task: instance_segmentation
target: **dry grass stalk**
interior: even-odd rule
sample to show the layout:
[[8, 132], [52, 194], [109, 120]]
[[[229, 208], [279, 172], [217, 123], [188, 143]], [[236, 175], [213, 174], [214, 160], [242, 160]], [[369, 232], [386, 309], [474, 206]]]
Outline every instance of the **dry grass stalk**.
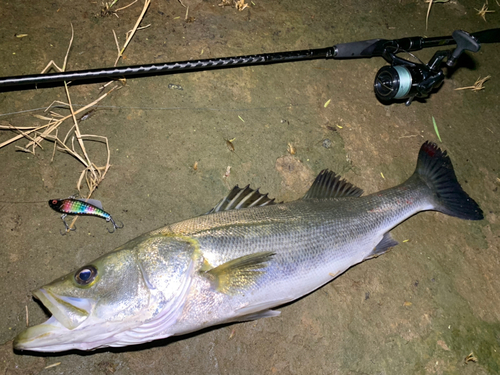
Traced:
[[131, 3], [123, 7], [116, 9], [115, 12], [117, 12], [125, 9], [136, 3], [139, 0], [136, 0]]
[[457, 88], [456, 87], [455, 91], [462, 90], [467, 90], [469, 89], [475, 92], [477, 92], [482, 90], [486, 87], [484, 87], [484, 83], [491, 78], [491, 76], [487, 76], [483, 78], [478, 78], [474, 84], [475, 85], [465, 87]]
[[249, 5], [245, 3], [245, 0], [236, 0], [235, 3], [235, 8], [239, 10], [240, 11], [242, 11], [249, 6]]
[[60, 362], [56, 362], [58, 363], [54, 363], [43, 368], [46, 369], [47, 369], [55, 367], [60, 365], [62, 363]]
[[33, 151], [31, 151], [26, 148], [27, 149], [17, 146], [15, 147], [18, 148], [19, 148], [23, 150], [34, 154], [34, 152], [35, 146], [39, 146], [42, 150], [43, 148], [40, 142], [34, 139], [28, 134], [19, 129], [17, 129], [13, 126], [10, 124], [9, 124], [12, 130], [18, 131], [22, 136], [33, 142], [30, 143], [33, 143]]
[[0, 130], [14, 130], [21, 131], [25, 129], [29, 129], [29, 130], [18, 135], [0, 144], [0, 148], [1, 148], [24, 137], [28, 134], [32, 133], [47, 127], [51, 125], [49, 124], [51, 123], [36, 127], [16, 127], [5, 121], [0, 121]]
[[[57, 144], [55, 141], [54, 144], [53, 151], [51, 159], [51, 164], [54, 161], [55, 153], [57, 149]], [[57, 139], [58, 135], [58, 129], [56, 129], [56, 133], [55, 136]]]
[[[57, 101], [53, 101], [45, 110], [50, 116], [35, 115], [34, 117], [44, 121], [49, 121], [45, 124], [40, 126], [18, 127], [4, 121], [0, 121], [0, 130], [8, 130], [18, 132], [19, 134], [0, 144], [0, 148], [5, 146], [22, 138], [26, 138], [29, 141], [25, 147], [16, 146], [19, 150], [35, 154], [37, 146], [43, 149], [41, 142], [44, 140], [54, 142], [54, 148], [52, 158], [54, 158], [56, 150], [67, 153], [75, 158], [84, 166], [77, 183], [77, 189], [82, 197], [82, 189], [84, 180], [88, 191], [86, 195], [88, 199], [103, 180], [110, 167], [110, 151], [108, 139], [106, 137], [92, 134], [82, 134], [79, 125], [76, 115], [85, 111], [94, 106], [102, 100], [119, 86], [115, 86], [92, 102], [76, 110], [73, 107], [68, 85], [64, 82], [65, 91], [68, 103]], [[93, 162], [89, 154], [85, 145], [85, 141], [95, 141], [104, 143], [106, 147], [106, 161], [104, 165], [99, 166]], [[65, 70], [74, 35], [73, 25], [71, 26], [72, 34], [62, 68], [58, 67], [53, 60], [48, 64], [44, 71], [54, 68], [61, 72]], [[59, 128], [65, 121], [71, 119], [73, 124], [66, 133], [62, 140], [59, 136]], [[52, 110], [56, 105], [70, 110], [70, 114], [65, 116], [58, 113]], [[68, 229], [72, 228], [78, 216], [75, 217]], [[68, 146], [68, 142], [71, 137], [71, 146]]]
[[435, 3], [445, 3], [451, 1], [449, 0], [426, 0], [425, 2], [429, 4], [427, 11], [426, 18], [426, 31], [428, 28], [428, 21], [432, 5]]
[[[232, 7], [234, 6], [237, 10], [242, 11], [248, 7], [249, 7], [249, 4], [247, 4], [246, 5], [245, 0], [222, 0], [221, 3], [218, 4], [219, 7], [223, 7], [228, 6]], [[437, 0], [433, 0], [435, 1]]]
[[53, 60], [50, 61], [46, 67], [42, 70], [41, 74], [43, 74], [48, 71], [51, 67], [55, 67], [59, 72], [61, 72], [65, 71], [69, 54], [72, 44], [74, 36], [74, 29], [72, 23], [71, 24], [71, 37], [67, 51], [64, 60], [62, 69], [58, 67]]
[[427, 10], [426, 19], [426, 32], [428, 28], [428, 21], [431, 9], [433, 2], [433, 0], [429, 0], [429, 5]]
[[478, 362], [478, 358], [475, 356], [473, 352], [471, 352], [465, 359], [464, 361], [467, 365], [470, 361], [471, 362], [477, 363]]
[[[116, 60], [114, 64], [114, 66], [116, 66], [119, 60], [123, 55], [123, 53], [127, 47], [133, 37], [149, 6], [151, 2], [151, 0], [145, 0], [145, 2], [141, 13], [137, 20], [135, 25], [133, 29], [127, 33], [126, 42], [125, 40], [124, 46], [120, 49]], [[115, 41], [116, 39], [116, 34], [115, 36]]]
[[486, 0], [485, 5], [484, 3], [481, 9], [474, 9], [478, 12], [477, 14], [481, 17], [482, 17], [485, 22], [487, 22], [486, 18], [486, 14], [496, 12], [488, 9], [488, 1]]

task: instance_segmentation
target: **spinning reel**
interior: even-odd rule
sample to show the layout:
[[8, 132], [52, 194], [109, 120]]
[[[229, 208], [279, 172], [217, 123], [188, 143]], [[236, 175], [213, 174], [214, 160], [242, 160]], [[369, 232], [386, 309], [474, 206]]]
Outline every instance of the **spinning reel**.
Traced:
[[[273, 53], [209, 59], [107, 68], [78, 71], [0, 78], [0, 90], [4, 87], [11, 91], [13, 87], [24, 86], [41, 87], [67, 81], [79, 81], [94, 82], [107, 80], [114, 78], [136, 77], [217, 69], [318, 59], [344, 59], [382, 57], [392, 65], [379, 69], [374, 84], [375, 94], [379, 100], [386, 103], [406, 99], [406, 105], [410, 105], [414, 98], [422, 98], [427, 96], [444, 81], [444, 74], [441, 68], [442, 63], [451, 68], [465, 50], [476, 52], [480, 49], [480, 43], [500, 43], [500, 29], [496, 28], [471, 34], [460, 30], [454, 31], [452, 36], [427, 38], [414, 37], [391, 40], [375, 39], [341, 44], [325, 48]], [[396, 55], [403, 52], [408, 53], [425, 48], [455, 45], [458, 47], [451, 51], [437, 51], [428, 64], [411, 62]]]
[[397, 42], [386, 46], [382, 57], [392, 65], [383, 67], [377, 72], [374, 83], [374, 89], [376, 97], [383, 102], [389, 102], [395, 100], [402, 100], [406, 99], [406, 105], [409, 106], [415, 97], [422, 98], [429, 96], [432, 90], [436, 89], [443, 83], [445, 76], [441, 66], [444, 64], [450, 68], [454, 66], [457, 60], [464, 51], [478, 52], [480, 48], [479, 41], [473, 36], [464, 31], [457, 30], [452, 33], [452, 36], [458, 46], [453, 50], [445, 50], [437, 51], [427, 64], [422, 63], [416, 63], [402, 58], [396, 55], [398, 52], [407, 52], [401, 48]]

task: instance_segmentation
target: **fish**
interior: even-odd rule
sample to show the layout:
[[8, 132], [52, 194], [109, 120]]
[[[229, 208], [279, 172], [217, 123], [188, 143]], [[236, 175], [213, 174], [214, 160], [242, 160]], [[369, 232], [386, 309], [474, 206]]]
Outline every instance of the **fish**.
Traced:
[[123, 228], [123, 223], [117, 225], [109, 213], [103, 210], [101, 201], [92, 199], [82, 200], [72, 197], [65, 199], [52, 199], [48, 201], [50, 207], [57, 212], [62, 213], [61, 218], [66, 228], [66, 232], [60, 234], [65, 234], [71, 230], [75, 230], [76, 228], [71, 229], [65, 220], [67, 215], [87, 215], [99, 217], [104, 219], [108, 222], [112, 223], [113, 227], [112, 231], [107, 228], [109, 233], [112, 233], [119, 229]]
[[308, 294], [326, 284], [353, 266], [365, 260], [378, 257], [397, 245], [390, 232], [397, 225], [421, 211], [433, 210], [462, 219], [483, 220], [482, 209], [460, 186], [448, 155], [431, 142], [425, 142], [420, 149], [415, 172], [403, 184], [364, 196], [362, 190], [328, 170], [321, 171], [303, 198], [292, 202], [279, 203], [256, 190], [236, 186], [212, 209], [205, 214], [157, 229], [136, 238], [97, 259], [33, 292], [34, 296], [53, 314], [46, 322], [29, 327], [14, 339], [14, 349], [42, 352], [58, 352], [76, 349], [84, 351], [105, 347], [122, 347], [193, 332], [212, 326], [277, 316], [281, 313], [274, 309]]

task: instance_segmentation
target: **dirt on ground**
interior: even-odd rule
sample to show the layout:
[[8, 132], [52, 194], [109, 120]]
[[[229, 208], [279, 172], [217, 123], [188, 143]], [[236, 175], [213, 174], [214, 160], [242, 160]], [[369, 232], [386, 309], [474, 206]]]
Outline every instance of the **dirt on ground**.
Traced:
[[[484, 44], [478, 54], [466, 53], [442, 87], [427, 100], [384, 105], [373, 96], [374, 73], [387, 62], [380, 58], [349, 60], [317, 60], [129, 79], [96, 106], [95, 114], [80, 123], [81, 132], [108, 137], [112, 165], [93, 197], [102, 201], [105, 209], [126, 226], [109, 235], [106, 221], [91, 217], [78, 218], [75, 231], [61, 237], [61, 216], [49, 208], [47, 200], [74, 195], [83, 165], [71, 155], [56, 151], [50, 141], [43, 141], [34, 155], [20, 150], [29, 140], [23, 139], [0, 149], [0, 311], [0, 374], [384, 374], [500, 374], [500, 280], [499, 246], [500, 126], [500, 49], [498, 44]], [[384, 256], [359, 264], [307, 297], [282, 308], [278, 317], [231, 325], [133, 347], [82, 352], [39, 354], [13, 351], [12, 340], [29, 325], [45, 322], [48, 313], [32, 298], [31, 291], [79, 267], [147, 231], [207, 212], [235, 185], [258, 187], [279, 201], [299, 200], [319, 171], [328, 167], [369, 194], [401, 183], [413, 172], [419, 147], [426, 140], [434, 141], [451, 155], [461, 186], [481, 205], [486, 219], [474, 223], [433, 212], [420, 213], [391, 231], [400, 244]], [[429, 4], [421, 0], [383, 1], [253, 0], [240, 12], [233, 6], [220, 6], [221, 0], [153, 0], [135, 35], [117, 65], [134, 65], [308, 49], [367, 39], [449, 35], [458, 28], [472, 32], [500, 26], [500, 5], [491, 0], [484, 20], [478, 13], [484, 0], [433, 2], [426, 31], [426, 16]], [[121, 46], [142, 11], [143, 0], [115, 13], [129, 2], [120, 0], [105, 13], [101, 2], [58, 0], [46, 2], [0, 2], [0, 77], [40, 73], [51, 59], [61, 66], [74, 28], [74, 38], [66, 70], [112, 67], [117, 55], [113, 29]], [[38, 117], [53, 100], [68, 102], [63, 86], [0, 91], [0, 124], [27, 127], [45, 123]], [[102, 83], [70, 85], [71, 99], [77, 109], [99, 98]], [[97, 165], [105, 163], [106, 154], [102, 144], [89, 142], [89, 152]], [[490, 74], [483, 91], [456, 90]], [[435, 53], [436, 48], [415, 53], [425, 63]], [[1, 130], [0, 144], [17, 133]], [[60, 129], [62, 135], [73, 125], [68, 120]]]

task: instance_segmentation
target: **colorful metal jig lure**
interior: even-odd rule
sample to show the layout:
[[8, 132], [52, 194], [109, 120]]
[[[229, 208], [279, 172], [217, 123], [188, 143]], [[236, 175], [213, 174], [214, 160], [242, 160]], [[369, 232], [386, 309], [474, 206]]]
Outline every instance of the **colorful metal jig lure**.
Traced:
[[113, 233], [118, 229], [123, 228], [123, 222], [121, 226], [117, 225], [109, 213], [105, 212], [102, 208], [102, 205], [100, 201], [90, 199], [86, 201], [71, 197], [66, 199], [55, 199], [49, 200], [49, 206], [54, 210], [62, 214], [61, 218], [66, 228], [66, 232], [71, 231], [77, 228], [71, 229], [66, 222], [65, 219], [67, 215], [85, 215], [96, 216], [104, 219], [108, 222], [112, 223], [113, 227], [112, 231], [107, 228], [109, 233]]

